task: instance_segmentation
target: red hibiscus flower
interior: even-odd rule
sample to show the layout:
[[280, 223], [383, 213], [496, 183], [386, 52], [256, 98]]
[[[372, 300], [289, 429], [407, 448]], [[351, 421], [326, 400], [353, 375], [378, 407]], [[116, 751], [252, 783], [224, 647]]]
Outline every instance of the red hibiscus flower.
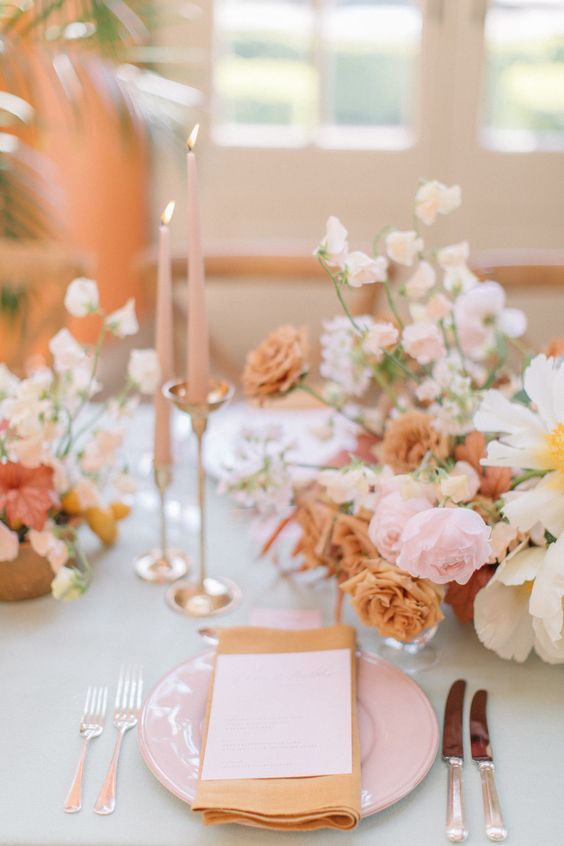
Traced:
[[37, 530], [43, 529], [50, 509], [58, 503], [58, 498], [53, 486], [53, 468], [46, 466], [40, 466], [36, 468], [27, 468], [14, 462], [0, 463], [0, 510], [5, 511], [9, 524], [15, 529], [21, 524]]

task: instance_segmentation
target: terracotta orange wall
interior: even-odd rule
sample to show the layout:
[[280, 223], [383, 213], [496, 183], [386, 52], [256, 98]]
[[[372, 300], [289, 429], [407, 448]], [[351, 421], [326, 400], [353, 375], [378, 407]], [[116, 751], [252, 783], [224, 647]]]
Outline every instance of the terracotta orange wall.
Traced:
[[[140, 252], [146, 247], [149, 236], [149, 152], [144, 127], [134, 120], [126, 130], [120, 123], [114, 105], [102, 99], [87, 80], [82, 80], [85, 100], [80, 108], [78, 124], [69, 107], [55, 87], [47, 73], [39, 71], [43, 129], [40, 142], [43, 151], [54, 163], [57, 169], [62, 190], [67, 230], [62, 237], [73, 246], [94, 253], [102, 305], [108, 311], [121, 307], [129, 297], [135, 297], [138, 304], [138, 313], [143, 311], [141, 284], [135, 265]], [[98, 335], [96, 321], [70, 319], [70, 328], [83, 341], [91, 341]]]

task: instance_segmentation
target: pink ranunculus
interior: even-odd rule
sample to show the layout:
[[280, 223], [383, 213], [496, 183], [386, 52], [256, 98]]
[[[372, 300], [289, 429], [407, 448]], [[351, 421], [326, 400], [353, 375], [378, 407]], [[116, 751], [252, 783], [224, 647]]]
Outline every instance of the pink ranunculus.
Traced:
[[467, 508], [444, 508], [436, 507], [414, 515], [408, 520], [403, 531], [400, 542], [400, 552], [396, 563], [402, 569], [417, 577], [427, 578], [436, 583], [442, 584], [452, 581], [462, 584], [466, 584], [474, 572], [487, 562], [491, 554], [490, 537], [491, 530], [477, 513]]
[[404, 499], [399, 491], [388, 494], [381, 499], [376, 507], [374, 514], [369, 525], [369, 536], [381, 556], [390, 562], [395, 563], [400, 550], [400, 541], [404, 528], [411, 517], [424, 510], [431, 508], [431, 504], [427, 498], [419, 497]]

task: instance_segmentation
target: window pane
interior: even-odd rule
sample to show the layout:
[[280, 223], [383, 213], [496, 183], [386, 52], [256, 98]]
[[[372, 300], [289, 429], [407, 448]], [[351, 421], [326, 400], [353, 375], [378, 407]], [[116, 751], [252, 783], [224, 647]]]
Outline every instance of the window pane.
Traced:
[[297, 140], [312, 126], [316, 118], [316, 108], [318, 79], [312, 60], [312, 34], [313, 20], [311, 4], [303, 0], [218, 0], [215, 5], [216, 59], [214, 72], [215, 108], [216, 125], [227, 135], [235, 129], [262, 128], [262, 140], [268, 143], [269, 137], [287, 141], [293, 137]]
[[421, 19], [419, 4], [413, 0], [334, 0], [326, 5], [322, 31], [326, 62], [326, 83], [324, 89], [324, 123], [329, 127], [354, 127], [408, 129], [412, 126], [416, 65], [420, 41]]
[[485, 33], [485, 73], [483, 139], [487, 145], [505, 149], [525, 150], [544, 149], [564, 149], [564, 3], [560, 0], [492, 0], [488, 10]]

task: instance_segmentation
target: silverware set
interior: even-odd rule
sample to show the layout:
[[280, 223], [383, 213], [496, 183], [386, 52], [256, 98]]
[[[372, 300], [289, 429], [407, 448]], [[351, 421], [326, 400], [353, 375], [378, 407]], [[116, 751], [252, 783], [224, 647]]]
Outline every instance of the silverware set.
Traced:
[[[122, 742], [127, 731], [137, 725], [142, 702], [143, 683], [142, 668], [133, 664], [121, 667], [114, 704], [113, 723], [117, 733], [111, 762], [94, 807], [94, 811], [102, 816], [114, 813], [116, 802], [117, 772]], [[88, 687], [84, 709], [79, 728], [82, 744], [81, 752], [73, 780], [64, 804], [64, 812], [75, 813], [82, 809], [82, 783], [87, 751], [91, 739], [100, 736], [104, 728], [108, 699], [108, 687]]]
[[[462, 771], [464, 762], [463, 711], [466, 682], [460, 678], [451, 686], [445, 707], [442, 756], [448, 766], [446, 833], [448, 840], [456, 843], [464, 841], [468, 835], [464, 814]], [[507, 835], [495, 782], [493, 757], [486, 714], [487, 694], [486, 690], [478, 690], [473, 697], [470, 710], [470, 725], [471, 755], [479, 770], [481, 781], [486, 835], [491, 841], [500, 842], [506, 839]]]

